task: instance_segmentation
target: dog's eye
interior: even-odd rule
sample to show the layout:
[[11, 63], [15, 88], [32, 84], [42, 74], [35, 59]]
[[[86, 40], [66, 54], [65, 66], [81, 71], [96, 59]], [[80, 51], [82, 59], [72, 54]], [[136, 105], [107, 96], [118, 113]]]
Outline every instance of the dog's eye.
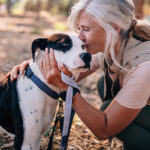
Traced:
[[81, 46], [83, 50], [85, 49], [85, 45], [83, 45]]
[[63, 43], [63, 46], [68, 46], [70, 44]]

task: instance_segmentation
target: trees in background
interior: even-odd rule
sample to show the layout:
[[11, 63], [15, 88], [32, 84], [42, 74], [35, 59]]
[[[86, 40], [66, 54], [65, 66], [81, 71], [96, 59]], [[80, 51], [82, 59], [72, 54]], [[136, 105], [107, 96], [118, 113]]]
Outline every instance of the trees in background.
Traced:
[[53, 13], [60, 13], [66, 15], [68, 15], [68, 12], [70, 8], [74, 3], [78, 1], [79, 0], [0, 0], [0, 4], [1, 4], [5, 5], [6, 11], [9, 14], [11, 14], [12, 11], [10, 10], [14, 9], [14, 7], [18, 2], [23, 4], [24, 8], [22, 8], [26, 11], [30, 10], [31, 11], [37, 12], [38, 15], [40, 11], [40, 10], [44, 10], [49, 11]]
[[50, 10], [53, 6], [53, 1], [51, 0], [47, 0], [47, 5], [46, 10], [49, 11], [50, 11]]
[[[27, 10], [33, 11], [37, 13], [37, 15], [39, 14], [40, 10], [45, 10], [52, 13], [58, 13], [66, 15], [68, 15], [69, 11], [69, 10], [73, 4], [80, 0], [0, 0], [0, 4], [5, 4], [6, 8], [8, 14], [11, 14], [11, 10], [15, 4], [19, 2], [24, 4], [23, 6], [25, 11], [29, 11]], [[150, 3], [150, 0], [133, 0], [133, 1], [135, 5], [135, 13], [137, 18], [139, 19], [143, 18], [143, 10], [144, 2]]]
[[6, 9], [8, 14], [11, 14], [11, 0], [6, 0]]

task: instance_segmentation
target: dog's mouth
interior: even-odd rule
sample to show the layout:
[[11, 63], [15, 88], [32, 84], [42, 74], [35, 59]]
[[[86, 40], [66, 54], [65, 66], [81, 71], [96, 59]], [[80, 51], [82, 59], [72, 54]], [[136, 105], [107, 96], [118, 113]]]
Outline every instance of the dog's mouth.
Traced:
[[79, 69], [90, 69], [90, 64], [88, 64], [84, 65], [76, 68]]
[[85, 65], [74, 68], [70, 68], [65, 65], [65, 67], [69, 69], [70, 70], [86, 70], [86, 69], [90, 70], [90, 63], [89, 65]]
[[70, 70], [86, 70], [86, 69], [90, 70], [91, 66], [90, 68], [90, 64], [85, 64], [85, 65], [74, 68], [70, 68], [70, 67], [64, 64], [64, 66]]

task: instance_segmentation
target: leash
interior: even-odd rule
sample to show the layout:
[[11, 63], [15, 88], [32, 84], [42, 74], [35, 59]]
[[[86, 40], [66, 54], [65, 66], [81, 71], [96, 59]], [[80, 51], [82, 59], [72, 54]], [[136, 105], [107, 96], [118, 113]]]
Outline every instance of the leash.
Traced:
[[30, 79], [44, 92], [49, 96], [56, 100], [59, 99], [60, 95], [47, 86], [44, 82], [39, 79], [32, 71], [29, 65], [25, 73], [25, 75]]
[[73, 88], [78, 89], [79, 91], [79, 89], [76, 83], [73, 79], [73, 77], [71, 77], [71, 78], [66, 75], [62, 72], [61, 73], [62, 81], [66, 83], [68, 86], [67, 92], [66, 94], [65, 107], [64, 122], [62, 136], [62, 138], [60, 150], [66, 150], [67, 144], [69, 133], [71, 126], [73, 120], [74, 114], [75, 113], [72, 107], [73, 92]]
[[53, 138], [56, 126], [57, 126], [58, 122], [60, 123], [60, 129], [62, 134], [63, 122], [64, 118], [63, 113], [64, 115], [63, 110], [63, 102], [61, 99], [59, 102], [59, 109], [56, 115], [53, 128], [51, 135], [49, 139], [49, 142], [47, 150], [52, 150], [53, 142]]
[[[72, 100], [74, 95], [78, 92], [80, 92], [78, 87], [76, 83], [73, 79], [73, 77], [69, 77], [63, 73], [61, 71], [61, 76], [63, 81], [68, 85], [67, 93], [65, 92], [63, 92], [60, 94], [57, 93], [51, 89], [42, 81], [33, 73], [29, 65], [25, 73], [25, 75], [30, 79], [44, 92], [49, 96], [56, 100], [59, 100], [59, 110], [57, 114], [56, 113], [56, 117], [52, 133], [50, 137], [48, 148], [47, 150], [52, 150], [53, 138], [55, 129], [58, 122], [59, 120], [60, 124], [60, 127], [62, 135], [62, 139], [61, 143], [60, 150], [65, 150], [67, 149], [68, 139], [70, 131], [74, 116], [75, 112], [72, 107]], [[64, 99], [66, 100], [65, 107], [65, 112], [64, 116], [62, 116], [63, 112], [63, 108], [62, 99], [64, 100]]]

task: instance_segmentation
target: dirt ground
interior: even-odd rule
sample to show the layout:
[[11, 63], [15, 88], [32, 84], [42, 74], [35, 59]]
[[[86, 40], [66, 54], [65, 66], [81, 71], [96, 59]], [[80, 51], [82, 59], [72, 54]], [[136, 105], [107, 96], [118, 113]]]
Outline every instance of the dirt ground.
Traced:
[[[4, 72], [4, 74], [10, 70], [11, 70], [13, 66], [18, 64], [25, 60], [30, 58], [31, 54], [30, 49], [33, 39], [40, 37], [46, 37], [53, 33], [59, 32], [72, 33], [68, 30], [64, 31], [55, 30], [54, 26], [56, 22], [60, 22], [66, 25], [66, 18], [59, 16], [54, 16], [42, 13], [38, 21], [34, 15], [34, 14], [30, 13], [25, 16], [15, 16], [11, 17], [7, 16], [0, 16], [0, 74], [1, 80]], [[108, 140], [98, 140], [76, 115], [74, 121], [71, 131], [69, 141], [68, 150], [123, 150], [122, 144], [117, 138], [113, 138], [112, 143]], [[98, 79], [102, 73], [99, 69], [98, 71], [79, 83], [81, 90], [82, 96], [92, 105], [97, 108], [101, 107], [100, 106], [101, 102], [96, 89], [96, 84]], [[0, 131], [0, 150], [13, 150], [13, 139], [5, 133]], [[56, 134], [54, 138], [54, 150], [58, 150], [61, 139], [60, 134], [57, 128]], [[41, 149], [46, 150], [49, 138], [49, 132], [42, 138]]]

